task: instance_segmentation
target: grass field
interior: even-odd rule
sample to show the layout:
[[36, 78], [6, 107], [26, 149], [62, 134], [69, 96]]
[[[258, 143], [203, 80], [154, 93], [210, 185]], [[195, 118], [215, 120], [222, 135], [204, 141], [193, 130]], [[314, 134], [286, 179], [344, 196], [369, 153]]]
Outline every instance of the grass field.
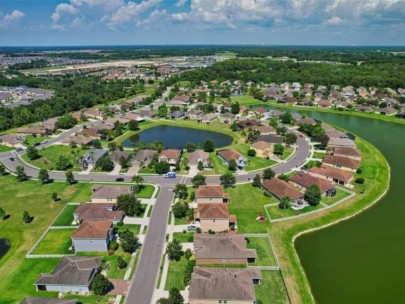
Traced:
[[170, 261], [169, 264], [169, 268], [166, 282], [165, 286], [165, 290], [169, 290], [174, 287], [179, 289], [180, 290], [184, 290], [185, 286], [183, 281], [186, 269], [188, 262], [187, 260], [183, 255], [179, 262], [175, 261]]
[[313, 156], [313, 158], [321, 159], [327, 154], [319, 152], [315, 152]]
[[255, 264], [252, 265], [261, 266], [277, 266], [277, 263], [272, 249], [270, 243], [269, 239], [266, 237], [248, 237], [248, 243], [247, 247], [251, 249], [256, 249], [257, 256], [257, 260]]
[[351, 195], [347, 192], [338, 188], [336, 188], [336, 195], [332, 197], [327, 197], [323, 196], [322, 198], [322, 202], [328, 205], [331, 205]]
[[231, 198], [230, 203], [230, 213], [237, 216], [238, 233], [266, 233], [269, 227], [269, 221], [264, 223], [260, 223], [256, 220], [258, 212], [266, 215], [263, 205], [277, 202], [273, 197], [268, 197], [264, 196], [263, 191], [254, 187], [250, 184], [244, 184], [231, 188], [225, 189], [225, 192], [230, 194]]
[[5, 152], [12, 151], [16, 149], [14, 147], [10, 147], [5, 145], [0, 144], [0, 153]]
[[281, 275], [279, 271], [262, 271], [262, 281], [260, 285], [255, 285], [255, 289], [257, 304], [265, 304], [269, 303], [276, 304], [284, 304], [289, 303], [287, 293], [285, 289]]
[[276, 162], [272, 160], [254, 156], [255, 157], [249, 156], [247, 155], [249, 148], [250, 150], [250, 145], [245, 143], [241, 144], [237, 144], [233, 147], [249, 160], [249, 165], [245, 167], [244, 168], [245, 171], [254, 171], [263, 168], [272, 166], [276, 164]]
[[182, 232], [176, 232], [174, 233], [173, 234], [173, 238], [177, 240], [181, 243], [193, 242], [194, 238], [194, 232], [189, 232], [185, 234]]
[[72, 225], [74, 218], [73, 214], [76, 209], [77, 209], [78, 205], [67, 205], [63, 211], [60, 215], [55, 221], [53, 225], [54, 226], [68, 226]]
[[142, 198], [147, 199], [152, 198], [152, 196], [155, 190], [155, 187], [151, 185], [144, 185], [141, 190], [136, 196], [139, 198]]
[[49, 137], [47, 136], [40, 136], [27, 135], [24, 139], [24, 143], [26, 143], [28, 145], [33, 145], [39, 143], [40, 143], [45, 140], [49, 139]]
[[124, 231], [128, 229], [128, 230], [132, 231], [135, 235], [139, 235], [140, 231], [141, 225], [137, 224], [125, 224], [121, 226], [117, 226], [117, 224], [115, 227], [117, 230], [118, 235], [119, 233]]
[[320, 204], [316, 205], [318, 206], [308, 206], [303, 209], [299, 210], [295, 210], [290, 207], [291, 208], [285, 209], [280, 209], [279, 206], [271, 206], [266, 209], [270, 216], [272, 220], [282, 218], [294, 216], [317, 210], [324, 208], [325, 207]]
[[285, 146], [283, 154], [278, 157], [282, 160], [284, 160], [290, 157], [294, 150], [293, 147], [291, 147]]
[[70, 254], [74, 252], [68, 249], [72, 245], [71, 237], [76, 230], [77, 229], [50, 229], [43, 239], [34, 250], [33, 254]]

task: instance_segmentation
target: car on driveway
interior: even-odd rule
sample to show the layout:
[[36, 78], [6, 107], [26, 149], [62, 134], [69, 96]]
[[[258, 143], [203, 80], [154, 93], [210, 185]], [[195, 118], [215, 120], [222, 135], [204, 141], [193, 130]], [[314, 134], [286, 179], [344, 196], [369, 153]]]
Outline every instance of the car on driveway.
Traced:
[[197, 229], [198, 228], [194, 225], [190, 225], [188, 226], [187, 227], [187, 231], [196, 231]]

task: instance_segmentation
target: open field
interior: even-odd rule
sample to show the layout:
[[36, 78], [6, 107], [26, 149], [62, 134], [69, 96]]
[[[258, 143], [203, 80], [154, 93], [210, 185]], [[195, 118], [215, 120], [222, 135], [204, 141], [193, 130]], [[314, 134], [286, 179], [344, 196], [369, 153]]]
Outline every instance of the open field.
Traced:
[[74, 252], [69, 249], [72, 244], [71, 237], [76, 230], [77, 229], [51, 229], [45, 236], [35, 249], [33, 254], [71, 254]]

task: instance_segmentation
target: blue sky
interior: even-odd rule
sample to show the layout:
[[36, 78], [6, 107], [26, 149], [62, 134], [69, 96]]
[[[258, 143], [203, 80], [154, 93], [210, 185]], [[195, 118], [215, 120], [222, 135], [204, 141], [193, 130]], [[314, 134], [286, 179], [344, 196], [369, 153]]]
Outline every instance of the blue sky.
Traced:
[[193, 44], [251, 44], [290, 45], [405, 45], [405, 0], [167, 0], [11, 0], [0, 0], [0, 46], [92, 45]]

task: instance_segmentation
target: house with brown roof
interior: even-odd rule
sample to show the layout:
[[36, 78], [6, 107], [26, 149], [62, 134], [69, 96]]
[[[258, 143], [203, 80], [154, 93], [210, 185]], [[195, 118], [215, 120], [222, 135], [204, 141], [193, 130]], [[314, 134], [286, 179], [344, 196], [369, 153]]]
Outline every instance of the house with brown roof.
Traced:
[[322, 165], [320, 168], [316, 167], [314, 167], [310, 168], [308, 172], [313, 176], [319, 178], [335, 183], [347, 186], [350, 183], [354, 176], [355, 175], [351, 172], [343, 170], [329, 166]]
[[259, 141], [254, 143], [249, 147], [252, 149], [256, 151], [256, 155], [257, 157], [268, 158], [273, 154], [274, 146], [272, 143], [270, 143], [263, 141]]
[[356, 172], [356, 171], [360, 166], [360, 162], [361, 161], [350, 158], [342, 156], [332, 155], [328, 155], [323, 158], [323, 163], [324, 165], [333, 167], [352, 172]]
[[17, 129], [16, 133], [22, 135], [35, 135], [42, 136], [47, 134], [48, 133], [46, 129], [42, 127], [24, 127]]
[[91, 202], [96, 203], [117, 203], [117, 197], [121, 195], [128, 194], [132, 194], [132, 187], [128, 186], [103, 185], [97, 185], [99, 186], [94, 186], [92, 189], [92, 195]]
[[64, 139], [62, 143], [67, 144], [75, 143], [77, 145], [87, 146], [91, 144], [93, 142], [93, 138], [80, 135], [76, 136], [74, 135]]
[[228, 193], [224, 193], [223, 188], [221, 185], [202, 185], [197, 188], [197, 189], [195, 193], [195, 201], [197, 204], [206, 203], [228, 203], [230, 199], [230, 197]]
[[254, 285], [259, 284], [262, 279], [261, 270], [249, 268], [216, 268], [212, 267], [206, 268], [195, 266], [191, 278], [191, 283], [189, 289], [189, 304], [211, 304], [215, 303], [244, 304], [256, 304], [256, 299]]
[[160, 162], [164, 161], [170, 164], [171, 165], [176, 165], [179, 160], [180, 162], [182, 151], [177, 149], [165, 149], [167, 150], [162, 150], [158, 157], [158, 161]]
[[252, 129], [260, 134], [258, 135], [266, 135], [277, 134], [276, 130], [271, 126], [257, 126]]
[[41, 274], [34, 284], [37, 291], [51, 291], [63, 293], [69, 293], [88, 294], [90, 291], [90, 286], [93, 279], [99, 270], [102, 257], [67, 256], [66, 256], [65, 255], [52, 272], [51, 274]]
[[10, 147], [17, 147], [23, 145], [24, 141], [24, 137], [23, 135], [15, 134], [5, 134], [0, 136], [0, 143], [3, 145]]
[[113, 224], [113, 220], [83, 220], [80, 225], [71, 238], [73, 247], [76, 252], [107, 252], [109, 244], [114, 238], [114, 229], [112, 228]]
[[224, 164], [228, 166], [230, 161], [235, 160], [236, 163], [238, 167], [243, 167], [248, 165], [248, 159], [242, 155], [237, 151], [235, 149], [231, 148], [232, 149], [228, 149], [217, 151], [217, 154]]
[[333, 137], [329, 139], [328, 144], [328, 148], [345, 147], [349, 147], [354, 148], [356, 147], [355, 143], [351, 139], [345, 138], [344, 138]]
[[322, 100], [318, 101], [318, 107], [325, 108], [331, 108], [333, 104], [332, 101], [328, 100]]
[[210, 264], [212, 265], [217, 264], [241, 264], [254, 263], [256, 262], [257, 254], [255, 249], [247, 249], [247, 242], [244, 235], [238, 234], [218, 234], [214, 235], [210, 234], [196, 234], [194, 237], [194, 244], [193, 242], [196, 262], [197, 265]]
[[302, 193], [296, 188], [292, 185], [287, 182], [276, 177], [273, 177], [272, 179], [266, 180], [262, 183], [262, 187], [266, 190], [272, 193], [276, 198], [280, 200], [281, 198], [286, 196], [290, 198], [290, 200], [298, 200], [303, 198], [304, 194]]
[[260, 123], [256, 120], [248, 119], [244, 120], [242, 120], [237, 123], [237, 127], [239, 130], [243, 130], [248, 128], [252, 128], [258, 126], [259, 124]]
[[123, 158], [129, 161], [131, 158], [131, 153], [130, 153], [126, 151], [114, 150], [116, 151], [111, 152], [110, 157], [110, 159], [115, 163], [113, 164], [118, 165], [121, 159], [122, 158]]
[[394, 108], [390, 107], [384, 107], [386, 108], [382, 108], [376, 111], [376, 113], [387, 116], [392, 116], [397, 114], [398, 112], [398, 110]]
[[96, 108], [91, 108], [83, 112], [84, 116], [87, 118], [99, 119], [101, 120], [105, 118], [105, 115], [100, 109]]
[[333, 155], [338, 156], [346, 157], [361, 161], [361, 155], [362, 157], [360, 150], [356, 149], [357, 148], [345, 147], [338, 147], [334, 149], [333, 150]]
[[199, 162], [202, 162], [204, 168], [208, 168], [210, 165], [208, 159], [209, 161], [209, 153], [204, 151], [200, 149], [199, 149], [188, 154], [189, 165], [194, 165], [194, 166], [198, 165]]
[[317, 185], [321, 191], [322, 195], [329, 197], [336, 195], [336, 187], [330, 182], [313, 176], [305, 172], [301, 171], [300, 170], [297, 174], [289, 178], [289, 182], [293, 184], [294, 186], [303, 191], [304, 191], [312, 185]]
[[157, 152], [156, 150], [152, 150], [144, 149], [138, 151], [133, 160], [133, 163], [138, 164], [141, 166], [148, 166], [153, 160]]
[[41, 123], [40, 125], [47, 130], [51, 132], [55, 131], [58, 128], [57, 124], [58, 118], [51, 118]]
[[87, 128], [80, 131], [81, 132], [76, 133], [76, 135], [81, 136], [88, 137], [92, 139], [101, 139], [102, 137], [102, 136], [99, 132], [97, 128]]
[[231, 226], [235, 226], [236, 222], [236, 215], [229, 215], [229, 205], [222, 203], [200, 203], [194, 210], [194, 218], [195, 222], [200, 224], [202, 232], [214, 231], [215, 232], [228, 232]]
[[74, 220], [78, 225], [84, 220], [111, 220], [115, 224], [123, 220], [124, 216], [124, 212], [116, 210], [116, 204], [112, 203], [85, 203], [79, 205], [75, 210], [73, 214], [74, 216]]

